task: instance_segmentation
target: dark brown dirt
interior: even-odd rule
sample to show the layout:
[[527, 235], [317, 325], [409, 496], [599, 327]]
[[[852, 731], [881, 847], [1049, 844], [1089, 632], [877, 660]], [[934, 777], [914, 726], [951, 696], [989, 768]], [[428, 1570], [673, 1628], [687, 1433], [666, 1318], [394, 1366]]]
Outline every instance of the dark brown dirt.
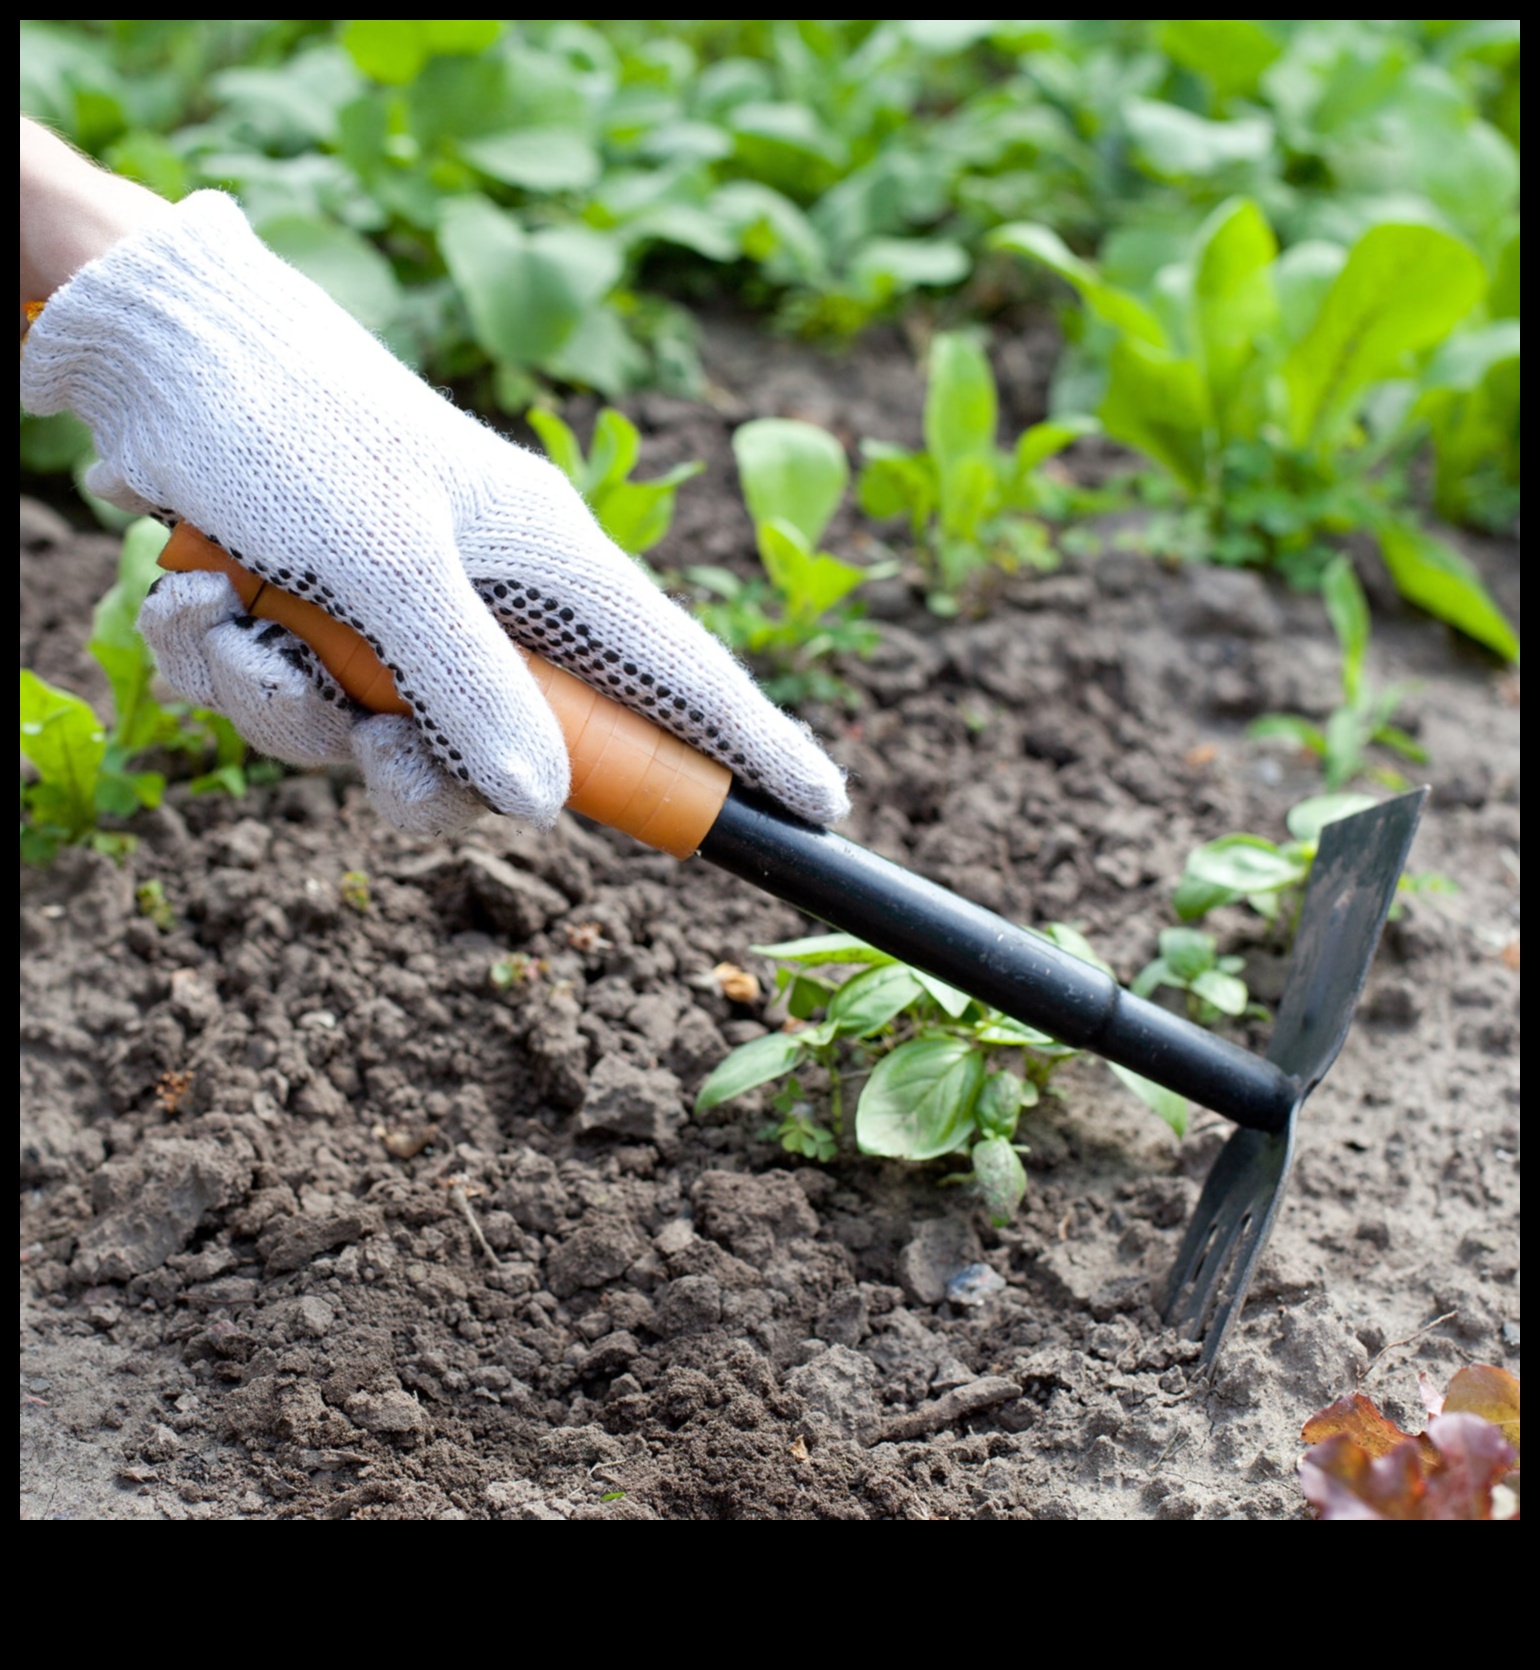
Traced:
[[[823, 1169], [761, 1143], [754, 1106], [689, 1114], [700, 1080], [764, 1015], [726, 1001], [709, 971], [807, 923], [700, 863], [679, 866], [569, 818], [548, 838], [492, 818], [457, 843], [415, 844], [383, 828], [343, 777], [293, 777], [240, 803], [173, 794], [122, 867], [79, 850], [22, 877], [21, 1397], [22, 1517], [639, 1518], [1296, 1518], [1300, 1423], [1362, 1382], [1393, 1414], [1418, 1425], [1415, 1377], [1479, 1360], [1518, 1366], [1518, 684], [1422, 618], [1381, 606], [1372, 659], [1376, 679], [1410, 677], [1434, 794], [1412, 865], [1456, 878], [1459, 892], [1416, 897], [1389, 932], [1343, 1058], [1310, 1106], [1281, 1223], [1214, 1385], [1190, 1374], [1195, 1349], [1163, 1331], [1150, 1303], [1225, 1127], [1205, 1114], [1180, 1144], [1094, 1062], [1076, 1062], [1023, 1126], [1032, 1187], [1017, 1223], [997, 1231], [938, 1174], [850, 1157]], [[812, 715], [854, 777], [853, 837], [1019, 921], [1076, 921], [1127, 978], [1152, 956], [1186, 852], [1241, 827], [1281, 837], [1284, 810], [1316, 786], [1308, 770], [1245, 741], [1244, 722], [1266, 709], [1321, 712], [1333, 695], [1334, 652], [1318, 604], [1229, 571], [1169, 572], [1112, 539], [1103, 555], [1009, 587], [986, 620], [944, 626], [888, 591], [881, 654], [847, 670], [861, 705]], [[752, 547], [727, 448], [733, 422], [767, 412], [812, 417], [845, 435], [917, 439], [920, 389], [896, 342], [836, 362], [719, 327], [709, 344], [715, 407], [641, 399], [646, 466], [704, 457], [709, 473], [686, 489], [665, 560], [744, 562]], [[116, 548], [22, 501], [22, 663], [96, 697], [82, 643]], [[1236, 912], [1218, 924], [1267, 997], [1278, 979], [1253, 922]], [[1005, 1281], [973, 1309], [938, 1298], [947, 1277], [980, 1259]], [[1494, 544], [1471, 550], [1516, 618], [1517, 550]], [[164, 932], [135, 910], [136, 885], [161, 882], [176, 922]], [[533, 959], [532, 977], [500, 990], [489, 971], [512, 951]], [[348, 902], [347, 872], [367, 876], [366, 908]]]

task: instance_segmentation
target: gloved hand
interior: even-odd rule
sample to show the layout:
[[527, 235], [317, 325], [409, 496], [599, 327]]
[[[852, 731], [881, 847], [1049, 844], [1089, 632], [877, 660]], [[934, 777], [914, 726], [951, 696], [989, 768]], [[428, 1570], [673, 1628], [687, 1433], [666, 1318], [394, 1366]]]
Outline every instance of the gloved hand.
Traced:
[[557, 468], [460, 411], [414, 375], [318, 288], [262, 246], [231, 198], [203, 191], [132, 232], [54, 293], [23, 345], [21, 400], [35, 414], [72, 410], [91, 428], [100, 460], [87, 479], [92, 491], [130, 511], [184, 517], [269, 582], [316, 602], [363, 633], [392, 671], [415, 719], [364, 716], [350, 704], [303, 646], [280, 628], [251, 623], [224, 577], [189, 573], [160, 580], [140, 621], [168, 682], [188, 700], [224, 711], [257, 749], [299, 764], [356, 760], [383, 815], [416, 833], [450, 832], [490, 808], [549, 827], [568, 794], [568, 768], [559, 728], [507, 635], [646, 715], [797, 815], [823, 825], [849, 810], [841, 774], [806, 728], [767, 702], [732, 656], [610, 541]]

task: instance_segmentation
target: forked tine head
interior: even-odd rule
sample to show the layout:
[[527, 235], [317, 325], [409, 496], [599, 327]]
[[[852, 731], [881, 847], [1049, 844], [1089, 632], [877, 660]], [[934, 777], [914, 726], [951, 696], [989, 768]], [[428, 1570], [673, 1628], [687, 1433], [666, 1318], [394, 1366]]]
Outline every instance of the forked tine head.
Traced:
[[1186, 1337], [1203, 1340], [1201, 1369], [1210, 1370], [1245, 1298], [1273, 1223], [1293, 1156], [1294, 1121], [1283, 1132], [1270, 1134], [1241, 1129], [1232, 1135], [1212, 1167], [1180, 1249], [1163, 1302], [1164, 1319]]

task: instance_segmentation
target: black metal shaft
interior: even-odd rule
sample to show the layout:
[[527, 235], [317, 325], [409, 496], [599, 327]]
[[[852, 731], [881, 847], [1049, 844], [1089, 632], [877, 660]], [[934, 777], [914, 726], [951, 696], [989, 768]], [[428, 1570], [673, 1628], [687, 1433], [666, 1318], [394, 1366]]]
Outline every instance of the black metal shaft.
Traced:
[[702, 857], [810, 914], [1054, 1037], [1118, 1063], [1246, 1127], [1269, 1132], [1283, 1129], [1302, 1090], [1300, 1082], [1274, 1065], [1121, 988], [1110, 976], [1057, 946], [840, 837], [800, 822], [734, 789], [699, 851]]

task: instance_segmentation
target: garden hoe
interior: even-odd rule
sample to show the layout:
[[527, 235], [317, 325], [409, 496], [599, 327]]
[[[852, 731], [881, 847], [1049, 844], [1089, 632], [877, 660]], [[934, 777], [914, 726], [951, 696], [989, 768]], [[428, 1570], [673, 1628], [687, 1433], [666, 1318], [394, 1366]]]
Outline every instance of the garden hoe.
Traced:
[[[734, 787], [728, 771], [566, 673], [530, 656], [529, 665], [561, 725], [572, 762], [572, 809], [682, 859], [698, 854], [813, 916], [1074, 1047], [1096, 1053], [1229, 1118], [1238, 1125], [1210, 1171], [1163, 1298], [1165, 1320], [1189, 1337], [1203, 1339], [1202, 1367], [1210, 1369], [1241, 1306], [1276, 1216], [1293, 1158], [1299, 1110], [1339, 1053], [1409, 851], [1426, 790], [1415, 791], [1325, 827], [1303, 901], [1294, 955], [1270, 1048], [1261, 1058], [1118, 986], [1110, 976], [1047, 941], [825, 830], [809, 826]], [[408, 712], [388, 672], [359, 635], [314, 605], [271, 587], [185, 523], [176, 528], [160, 560], [168, 569], [226, 572], [252, 614], [280, 622], [307, 640], [352, 699], [375, 711]]]

